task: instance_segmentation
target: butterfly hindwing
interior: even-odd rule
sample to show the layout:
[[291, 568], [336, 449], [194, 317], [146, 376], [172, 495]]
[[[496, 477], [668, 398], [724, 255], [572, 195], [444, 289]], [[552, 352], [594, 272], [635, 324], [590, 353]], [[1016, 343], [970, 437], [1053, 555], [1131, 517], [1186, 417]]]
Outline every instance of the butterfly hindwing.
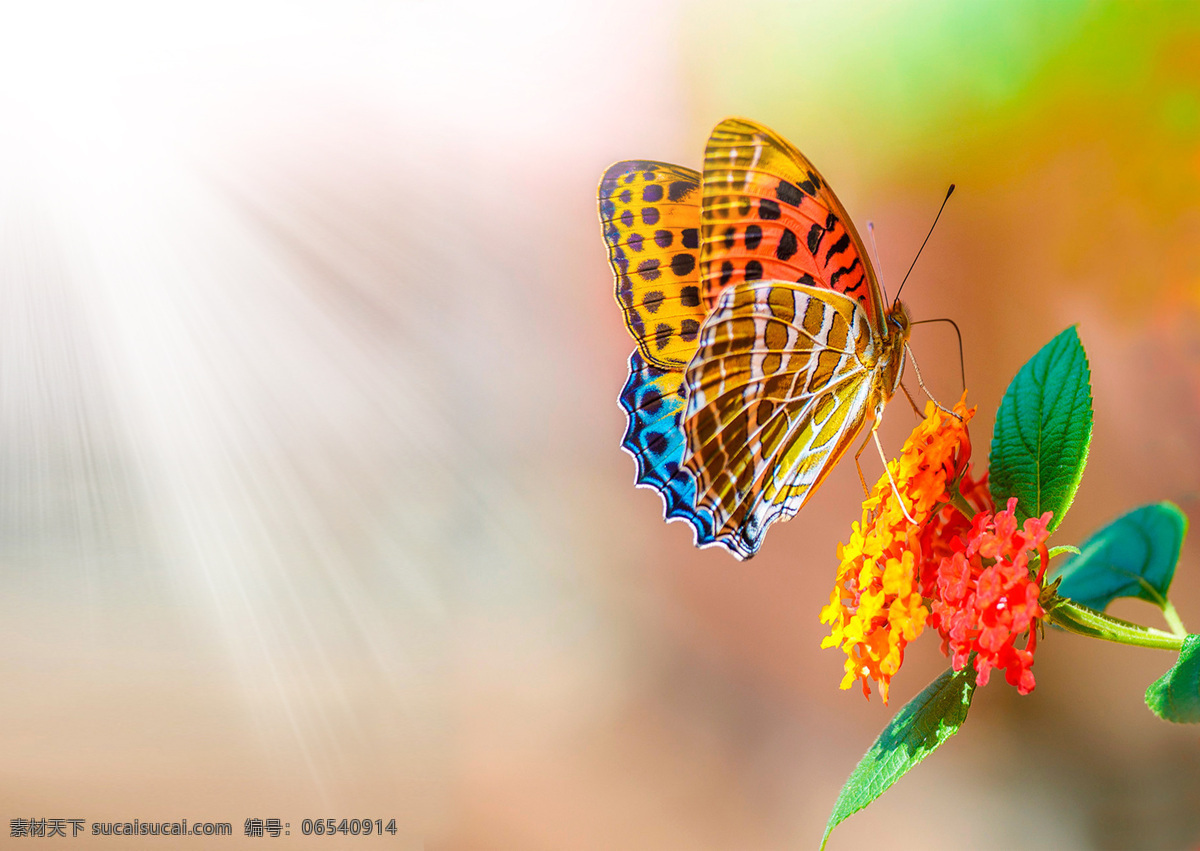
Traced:
[[702, 298], [713, 303], [723, 288], [740, 281], [769, 280], [791, 281], [841, 292], [856, 300], [875, 332], [882, 332], [883, 307], [878, 287], [859, 237], [846, 212], [815, 167], [785, 139], [755, 122], [733, 118], [720, 123], [711, 135], [705, 152], [701, 241]]
[[744, 281], [725, 291], [702, 327], [698, 350], [685, 374], [687, 402], [683, 425], [688, 451], [682, 462], [697, 480], [696, 511], [712, 515], [713, 537], [741, 559], [755, 554], [770, 523], [795, 514], [859, 434], [875, 401], [870, 371], [863, 365], [875, 359], [865, 313], [853, 298], [826, 289], [788, 282]]
[[699, 270], [700, 176], [695, 170], [660, 162], [637, 160], [616, 163], [605, 172], [598, 189], [598, 201], [602, 231], [616, 281], [616, 298], [624, 313], [627, 326], [646, 361], [667, 369], [684, 367], [694, 351], [699, 327], [706, 313], [701, 303]]
[[684, 374], [681, 370], [665, 370], [645, 360], [637, 349], [630, 358], [630, 374], [618, 400], [629, 418], [622, 445], [635, 459], [637, 466], [637, 484], [658, 490], [663, 500], [666, 519], [683, 518], [694, 527], [697, 544], [701, 546], [713, 542], [711, 514], [695, 510], [696, 484], [694, 476], [683, 464], [686, 444], [681, 422], [686, 403], [682, 385]]

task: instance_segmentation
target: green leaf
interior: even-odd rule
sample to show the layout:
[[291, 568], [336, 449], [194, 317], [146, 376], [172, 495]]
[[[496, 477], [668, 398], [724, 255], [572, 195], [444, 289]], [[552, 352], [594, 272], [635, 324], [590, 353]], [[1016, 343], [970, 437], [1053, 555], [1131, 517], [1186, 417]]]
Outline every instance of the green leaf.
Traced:
[[1148, 688], [1145, 695], [1145, 703], [1155, 714], [1164, 720], [1176, 723], [1200, 723], [1200, 635], [1189, 635], [1185, 640], [1178, 660], [1170, 670]]
[[1164, 609], [1187, 527], [1187, 517], [1172, 503], [1166, 501], [1140, 507], [1119, 518], [1092, 535], [1084, 544], [1079, 555], [1068, 559], [1051, 573], [1051, 577], [1062, 577], [1057, 593], [1102, 612], [1117, 597], [1137, 597]]
[[1092, 406], [1088, 360], [1073, 326], [1056, 336], [1022, 367], [1008, 387], [996, 416], [989, 463], [991, 491], [997, 506], [1003, 508], [1011, 496], [1018, 498], [1017, 517], [1019, 523], [1048, 511], [1054, 512], [1049, 527], [1052, 531], [1061, 523], [1074, 497], [1086, 463], [1092, 432]]
[[957, 731], [966, 718], [974, 690], [976, 673], [969, 663], [961, 672], [946, 671], [899, 711], [860, 761], [843, 787], [828, 821], [822, 841], [822, 849], [834, 828], [851, 815], [867, 806]]
[[[1049, 548], [1048, 552], [1048, 556], [1051, 561], [1061, 555], [1069, 553], [1078, 555], [1080, 551], [1078, 548], [1070, 545], [1062, 545]], [[1040, 555], [1035, 552], [1030, 557], [1030, 568], [1037, 570], [1040, 566]]]

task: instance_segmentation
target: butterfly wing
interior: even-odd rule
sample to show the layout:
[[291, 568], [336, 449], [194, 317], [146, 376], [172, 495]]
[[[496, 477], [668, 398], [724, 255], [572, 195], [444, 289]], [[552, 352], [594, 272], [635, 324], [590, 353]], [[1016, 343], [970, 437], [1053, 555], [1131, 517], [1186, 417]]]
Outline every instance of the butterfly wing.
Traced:
[[686, 443], [681, 421], [686, 404], [682, 382], [685, 374], [680, 370], [665, 370], [645, 360], [637, 349], [630, 358], [630, 374], [618, 400], [629, 418], [622, 447], [634, 457], [637, 465], [637, 485], [656, 489], [664, 501], [664, 513], [667, 520], [681, 518], [692, 524], [698, 547], [713, 543], [711, 513], [695, 509], [696, 483], [693, 473], [683, 465]]
[[829, 289], [784, 281], [742, 281], [725, 290], [701, 328], [699, 346], [685, 373], [686, 403], [683, 426], [688, 450], [682, 461], [698, 483], [694, 511], [712, 515], [712, 538], [742, 559], [757, 552], [768, 526], [777, 519], [794, 516], [861, 431], [877, 401], [872, 365], [880, 363], [865, 311], [855, 298]]
[[703, 300], [713, 304], [723, 288], [742, 281], [782, 280], [831, 289], [854, 299], [877, 335], [883, 333], [884, 306], [877, 281], [859, 237], [848, 215], [820, 173], [794, 146], [769, 129], [748, 120], [733, 118], [720, 122], [711, 135], [705, 152], [700, 263]]
[[638, 160], [618, 162], [605, 171], [597, 192], [602, 231], [616, 281], [616, 298], [624, 313], [626, 323], [645, 360], [664, 369], [683, 369], [695, 350], [698, 331], [706, 310], [701, 306], [699, 269], [700, 175], [691, 169], [660, 162]]
[[697, 545], [722, 544], [740, 559], [755, 554], [770, 523], [795, 514], [845, 452], [881, 400], [875, 375], [889, 356], [883, 324], [885, 307], [860, 239], [844, 209], [813, 165], [785, 140], [754, 122], [730, 118], [715, 128], [706, 151], [703, 181], [690, 169], [653, 161], [620, 161], [604, 174], [598, 192], [601, 225], [627, 326], [638, 344], [620, 400], [629, 420], [623, 445], [638, 461], [638, 483], [660, 491], [668, 518], [686, 518], [695, 528]]
[[695, 511], [695, 478], [682, 464], [686, 444], [681, 423], [684, 406], [683, 369], [694, 353], [705, 310], [699, 298], [699, 264], [700, 174], [690, 169], [661, 162], [639, 160], [616, 163], [607, 170], [600, 183], [598, 197], [601, 225], [616, 283], [616, 298], [624, 313], [628, 329], [639, 345], [630, 358], [630, 374], [618, 400], [627, 416], [627, 429], [621, 445], [636, 459], [638, 485], [656, 489], [663, 500], [666, 519], [684, 518], [693, 525], [698, 546], [713, 542], [711, 515]]

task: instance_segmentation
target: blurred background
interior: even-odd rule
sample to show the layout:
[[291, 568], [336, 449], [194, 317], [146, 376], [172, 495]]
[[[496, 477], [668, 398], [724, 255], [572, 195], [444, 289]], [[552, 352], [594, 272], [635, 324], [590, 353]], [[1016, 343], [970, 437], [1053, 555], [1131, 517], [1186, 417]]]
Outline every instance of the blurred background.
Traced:
[[[1200, 8], [1186, 3], [896, 2], [279, 2], [211, 0], [196, 4], [9, 2], [0, 7], [0, 844], [13, 818], [233, 822], [235, 838], [203, 846], [585, 849], [774, 849], [815, 847], [842, 782], [892, 714], [947, 666], [931, 634], [912, 645], [888, 706], [838, 689], [844, 656], [819, 647], [837, 547], [861, 509], [854, 465], [844, 464], [798, 517], [774, 528], [752, 562], [693, 548], [687, 526], [662, 523], [660, 498], [634, 486], [617, 400], [630, 352], [596, 218], [595, 184], [611, 161], [647, 157], [698, 167], [709, 130], [726, 115], [750, 116], [787, 136], [819, 166], [860, 226], [874, 220], [885, 280], [897, 285], [951, 181], [959, 186], [904, 292], [915, 318], [953, 317], [962, 327], [978, 460], [984, 460], [996, 406], [1017, 368], [1058, 331], [1077, 322], [1093, 370], [1095, 441], [1075, 507], [1054, 541], [1075, 542], [1141, 503], [1170, 498], [1195, 520], [1200, 512]], [[831, 838], [836, 848], [1195, 848], [1200, 841], [1200, 732], [1153, 718], [1141, 694], [1173, 661], [1169, 655], [1052, 633], [1038, 647], [1036, 692], [1022, 699], [999, 678], [978, 693], [964, 731]], [[929, 385], [946, 402], [960, 393], [954, 334], [938, 324], [916, 329], [913, 346]], [[397, 837], [301, 841], [302, 818], [396, 818]], [[1200, 545], [1187, 541], [1173, 599], [1186, 624], [1200, 632]], [[894, 454], [915, 421], [903, 401], [890, 407], [881, 435]], [[290, 840], [243, 839], [243, 821], [257, 816], [290, 822]], [[168, 841], [78, 838], [70, 847], [167, 847]], [[1154, 608], [1127, 600], [1114, 613], [1161, 627]]]

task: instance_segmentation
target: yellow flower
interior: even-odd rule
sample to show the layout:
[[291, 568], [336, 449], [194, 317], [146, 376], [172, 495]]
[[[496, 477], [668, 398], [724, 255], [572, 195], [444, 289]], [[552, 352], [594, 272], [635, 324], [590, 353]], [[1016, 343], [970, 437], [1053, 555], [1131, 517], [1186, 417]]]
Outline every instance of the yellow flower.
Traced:
[[[862, 521], [853, 524], [849, 542], [838, 546], [839, 568], [829, 604], [822, 609], [820, 621], [831, 626], [831, 633], [822, 642], [822, 647], [840, 647], [847, 655], [841, 688], [846, 689], [859, 679], [866, 697], [870, 694], [869, 681], [874, 680], [886, 705], [890, 680], [902, 664], [905, 646], [921, 633], [929, 613], [921, 594], [920, 571], [923, 561], [922, 533], [926, 524], [948, 504], [948, 488], [956, 483], [970, 460], [970, 443], [966, 426], [976, 410], [965, 408], [965, 393], [955, 408], [956, 418], [929, 402], [925, 417], [905, 443], [900, 457], [887, 465], [892, 477], [883, 475], [863, 503]], [[903, 512], [905, 508], [916, 523], [910, 523]], [[904, 508], [896, 501], [897, 491], [904, 501]]]

